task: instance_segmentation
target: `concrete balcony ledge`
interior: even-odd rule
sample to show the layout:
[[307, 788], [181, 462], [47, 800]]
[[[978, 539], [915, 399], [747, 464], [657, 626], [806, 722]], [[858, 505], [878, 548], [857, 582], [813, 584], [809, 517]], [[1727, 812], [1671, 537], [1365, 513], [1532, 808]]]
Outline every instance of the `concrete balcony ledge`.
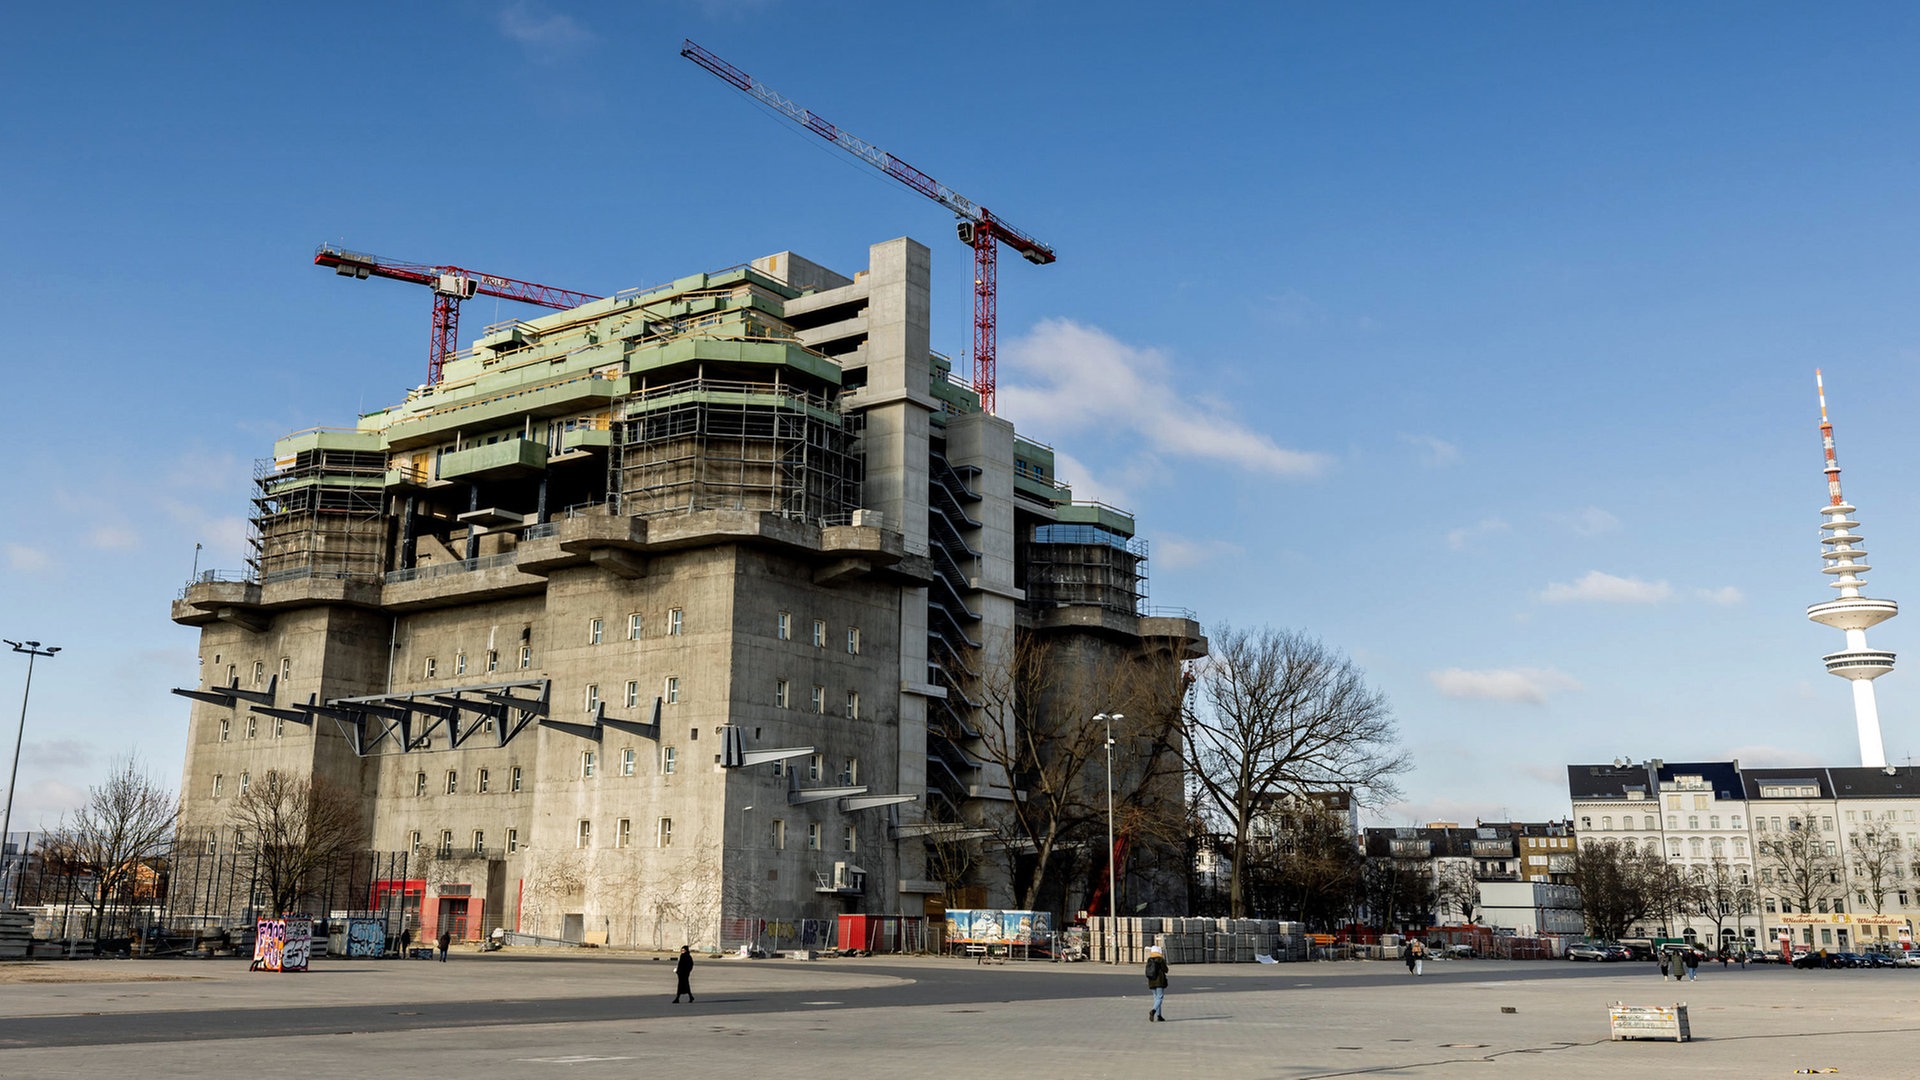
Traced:
[[389, 581], [381, 592], [384, 607], [392, 611], [420, 610], [469, 603], [479, 600], [537, 593], [546, 589], [545, 577], [523, 571], [513, 559], [503, 559], [500, 565], [484, 565], [497, 556], [473, 561], [482, 564], [470, 569], [463, 569], [463, 563], [417, 568], [420, 575], [409, 580]]

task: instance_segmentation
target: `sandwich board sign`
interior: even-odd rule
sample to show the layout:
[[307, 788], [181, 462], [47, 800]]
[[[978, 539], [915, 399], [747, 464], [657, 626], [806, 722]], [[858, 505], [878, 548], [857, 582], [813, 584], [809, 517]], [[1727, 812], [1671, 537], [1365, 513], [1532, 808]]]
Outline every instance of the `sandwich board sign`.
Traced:
[[1690, 1041], [1690, 1034], [1686, 1003], [1679, 1003], [1668, 1006], [1630, 1006], [1617, 1002], [1608, 1006], [1612, 1041], [1635, 1039], [1670, 1039], [1677, 1042]]

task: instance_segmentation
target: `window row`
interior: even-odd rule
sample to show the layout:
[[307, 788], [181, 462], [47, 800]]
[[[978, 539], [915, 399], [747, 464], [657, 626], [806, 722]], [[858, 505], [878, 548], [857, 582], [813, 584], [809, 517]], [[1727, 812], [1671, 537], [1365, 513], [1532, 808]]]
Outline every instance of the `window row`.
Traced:
[[[656, 820], [653, 837], [653, 846], [661, 848], [671, 847], [673, 843], [673, 823], [671, 817], [661, 817]], [[632, 823], [630, 818], [619, 818], [616, 823], [613, 846], [617, 848], [633, 847]], [[594, 847], [594, 832], [592, 820], [579, 819], [576, 829], [576, 848], [585, 849]]]
[[[791, 681], [781, 677], [774, 682], [773, 704], [777, 709], [794, 709], [794, 695]], [[827, 712], [828, 691], [824, 686], [816, 684], [810, 688], [807, 711], [816, 714], [823, 714]], [[857, 720], [861, 717], [861, 699], [858, 691], [850, 689], [845, 693], [844, 706], [844, 717]]]
[[[498, 650], [488, 649], [483, 653], [484, 672], [493, 673], [500, 670], [500, 655]], [[532, 647], [528, 644], [523, 644], [519, 647], [517, 661], [519, 670], [530, 670], [532, 666]], [[467, 674], [469, 670], [468, 655], [464, 652], [457, 652], [454, 658], [452, 674], [457, 676]], [[439, 677], [438, 660], [436, 656], [427, 656], [423, 664], [423, 678], [431, 680]]]
[[[816, 753], [809, 756], [804, 766], [790, 763], [782, 759], [772, 762], [773, 776], [780, 777], [803, 774], [808, 782], [820, 782], [827, 774], [827, 758], [825, 754]], [[842, 787], [859, 786], [860, 767], [858, 758], [850, 756], [838, 760], [840, 767], [837, 773], [833, 774], [833, 782]]]
[[[1660, 828], [1657, 819], [1651, 815], [1643, 815], [1637, 819], [1633, 816], [1623, 815], [1620, 819], [1619, 830], [1639, 830], [1650, 831]], [[1614, 818], [1608, 814], [1600, 817], [1599, 831], [1614, 831]], [[1701, 830], [1701, 818], [1697, 815], [1689, 815], [1686, 819], [1686, 827], [1690, 830]], [[1711, 815], [1706, 818], [1708, 829], [1722, 829], [1722, 818], [1718, 815]], [[1667, 830], [1676, 830], [1680, 828], [1678, 815], [1667, 815], [1665, 821]], [[1727, 828], [1744, 829], [1742, 815], [1731, 815]], [[1583, 818], [1583, 828], [1592, 829], [1591, 818]], [[1756, 819], [1756, 825], [1764, 830], [1761, 819]], [[1636, 826], [1636, 820], [1642, 822]]]
[[[268, 671], [266, 661], [262, 660], [253, 660], [251, 667], [251, 687], [258, 689], [266, 685]], [[281, 683], [289, 682], [291, 675], [291, 657], [281, 657], [278, 666], [278, 678]], [[225, 669], [225, 680], [218, 685], [229, 686], [238, 684], [238, 666], [229, 662]], [[214, 661], [217, 668], [221, 660], [221, 654], [215, 654]]]
[[[240, 722], [240, 728], [243, 739], [251, 740], [261, 736], [261, 717], [249, 712]], [[217, 741], [224, 743], [232, 741], [234, 729], [234, 719], [222, 717], [217, 721]], [[271, 717], [265, 726], [268, 738], [279, 739], [284, 737], [285, 729], [285, 719], [278, 717]]]
[[[665, 621], [665, 635], [670, 636], [680, 636], [686, 632], [686, 623], [683, 609], [678, 607], [668, 608]], [[626, 618], [625, 639], [630, 641], [642, 639], [645, 621], [642, 613], [632, 612]], [[587, 644], [598, 645], [605, 641], [605, 620], [597, 617], [589, 620], [587, 628]]]
[[[668, 676], [662, 681], [661, 700], [665, 705], [678, 705], [682, 699], [682, 679], [678, 676]], [[625, 683], [622, 699], [624, 707], [630, 709], [639, 708], [641, 701], [640, 681], [629, 680]], [[584, 701], [584, 712], [597, 713], [603, 701], [599, 684], [590, 684], [585, 688]]]
[[[452, 830], [442, 830], [439, 835], [439, 841], [435, 848], [436, 854], [443, 858], [452, 856], [454, 852], [454, 834]], [[474, 830], [471, 834], [471, 843], [466, 849], [477, 855], [483, 855], [487, 852], [485, 830]], [[515, 854], [521, 849], [517, 828], [504, 829], [504, 851], [508, 854]], [[415, 829], [410, 835], [410, 847], [415, 850], [423, 850], [423, 833]]]
[[[769, 839], [771, 848], [775, 850], [785, 850], [788, 845], [788, 823], [782, 819], [773, 819], [770, 823]], [[805, 850], [823, 851], [823, 825], [818, 822], [807, 822], [805, 830]], [[856, 825], [846, 824], [841, 829], [840, 850], [849, 853], [858, 851], [858, 834]]]
[[[794, 620], [791, 612], [781, 611], [776, 614], [775, 636], [779, 640], [792, 640]], [[861, 655], [861, 629], [857, 626], [847, 626], [844, 639], [845, 650], [848, 655]], [[816, 619], [811, 622], [811, 644], [817, 648], [826, 648], [828, 644], [828, 630], [826, 621]]]

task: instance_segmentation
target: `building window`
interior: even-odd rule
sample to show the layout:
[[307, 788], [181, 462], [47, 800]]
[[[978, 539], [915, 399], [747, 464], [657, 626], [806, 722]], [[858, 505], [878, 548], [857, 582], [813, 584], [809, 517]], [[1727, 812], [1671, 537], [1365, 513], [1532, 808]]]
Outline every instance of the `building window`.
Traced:
[[623, 749], [621, 755], [620, 774], [624, 776], [631, 776], [635, 774], [636, 754], [633, 748], [629, 747]]
[[816, 685], [811, 688], [810, 703], [810, 711], [816, 714], [824, 713], [824, 687]]
[[598, 645], [602, 643], [603, 637], [603, 620], [599, 618], [590, 619], [588, 638], [590, 645]]
[[485, 848], [485, 836], [484, 831], [476, 830], [473, 834], [472, 849], [473, 853], [477, 855], [484, 854]]
[[1657, 829], [1656, 819], [1651, 814], [1644, 817], [1643, 829], [1650, 831]]
[[843, 850], [847, 852], [853, 852], [857, 850], [857, 830], [854, 825], [848, 824], [843, 827]]
[[1677, 831], [1678, 829], [1678, 815], [1667, 815], [1666, 822], [1667, 829]]
[[413, 830], [410, 834], [410, 840], [409, 845], [412, 850], [419, 850], [422, 846], [422, 833], [418, 830]]
[[261, 686], [265, 680], [265, 666], [264, 661], [257, 660], [253, 663], [252, 672], [252, 685], [257, 688]]
[[1690, 815], [1687, 820], [1689, 830], [1699, 830], [1699, 819], [1697, 815]]
[[616, 846], [622, 848], [628, 847], [631, 842], [631, 821], [627, 818], [622, 818], [617, 821]]
[[809, 850], [821, 851], [821, 838], [822, 828], [818, 822], [810, 822], [807, 828], [807, 846]]
[[774, 701], [775, 707], [784, 709], [790, 707], [790, 682], [785, 679], [778, 679], [776, 683]]
[[860, 716], [860, 700], [859, 693], [855, 690], [849, 690], [846, 699], [846, 718], [854, 720], [858, 720]]
[[453, 852], [453, 834], [451, 830], [442, 830], [439, 851], [442, 858], [450, 858]]
[[584, 779], [593, 777], [595, 772], [596, 758], [595, 752], [591, 750], [582, 751], [581, 762], [581, 775]]
[[429, 657], [425, 659], [424, 670], [424, 677], [428, 679], [432, 679], [436, 677], [437, 667], [437, 660], [433, 657]]
[[522, 791], [522, 769], [516, 765], [510, 768], [510, 793], [518, 793]]
[[659, 819], [657, 834], [657, 846], [663, 848], [672, 845], [672, 819], [664, 817]]
[[1612, 830], [1613, 826], [1613, 819], [1609, 816], [1603, 816], [1601, 819], [1601, 825], [1600, 827], [1603, 831]]
[[531, 645], [521, 645], [519, 652], [519, 666], [523, 671], [531, 668]]
[[666, 678], [665, 685], [665, 704], [678, 704], [680, 699], [680, 681], [678, 676]]
[[786, 822], [782, 819], [774, 819], [771, 823], [771, 842], [774, 850], [784, 850], [786, 843]]
[[245, 719], [244, 738], [250, 740], [256, 738], [257, 732], [257, 716], [250, 713]]
[[668, 610], [668, 620], [667, 635], [672, 636], [680, 636], [684, 630], [684, 614], [681, 608], [675, 607]]
[[1721, 818], [1717, 815], [1713, 815], [1709, 817], [1709, 827], [1713, 829], [1719, 829], [1721, 826]]
[[498, 651], [490, 648], [486, 653], [486, 668], [487, 672], [492, 673], [498, 670]]
[[218, 741], [223, 743], [230, 741], [231, 731], [231, 721], [227, 718], [221, 718], [218, 722]]
[[490, 776], [488, 768], [479, 768], [477, 775], [477, 793], [488, 793], [490, 790]]
[[639, 684], [637, 680], [630, 680], [625, 684], [624, 697], [625, 707], [629, 709], [637, 708], [639, 700]]
[[585, 704], [585, 711], [589, 713], [597, 712], [600, 702], [597, 684], [590, 684], [586, 687]]
[[839, 781], [842, 786], [855, 786], [859, 784], [858, 757], [847, 757], [844, 762], [843, 768], [840, 773]]
[[826, 639], [826, 623], [821, 620], [814, 620], [812, 624], [812, 644], [816, 647], [824, 648]]
[[416, 797], [423, 797], [427, 789], [427, 777], [425, 771], [421, 771], [416, 774], [415, 793]]
[[278, 740], [284, 736], [284, 727], [285, 721], [283, 717], [274, 717], [271, 737]]
[[464, 652], [460, 652], [456, 654], [455, 675], [465, 675], [467, 668], [467, 660]]
[[284, 657], [280, 659], [279, 674], [279, 681], [282, 683], [289, 681], [291, 676], [291, 662], [290, 658]]
[[1581, 819], [1581, 828], [1584, 830], [1591, 830], [1592, 826], [1592, 818], [1588, 816], [1583, 816]]
[[667, 774], [672, 774], [676, 772], [677, 764], [677, 749], [672, 746], [667, 746], [662, 749], [662, 773]]
[[250, 773], [243, 771], [240, 777], [238, 791], [240, 796], [244, 797], [248, 794], [250, 787]]
[[517, 852], [519, 847], [517, 829], [508, 829], [506, 835], [506, 849], [507, 853], [512, 854]]
[[445, 788], [446, 794], [452, 795], [457, 793], [457, 778], [458, 774], [456, 770], [448, 770], [446, 775]]
[[642, 634], [643, 624], [642, 614], [636, 612], [629, 615], [627, 626], [627, 639], [632, 640], [639, 640]]
[[788, 612], [782, 611], [777, 614], [776, 623], [776, 636], [778, 640], [791, 640], [792, 615]]
[[861, 651], [861, 632], [859, 627], [851, 626], [847, 628], [846, 643], [847, 652], [851, 655], [859, 655]]
[[590, 820], [581, 819], [577, 822], [576, 847], [584, 849], [591, 847], [592, 829]]
[[224, 777], [222, 774], [215, 774], [212, 779], [212, 784], [211, 793], [213, 798], [219, 798], [223, 795]]
[[810, 782], [817, 782], [821, 779], [823, 768], [823, 755], [817, 753], [809, 756], [808, 771], [808, 778]]

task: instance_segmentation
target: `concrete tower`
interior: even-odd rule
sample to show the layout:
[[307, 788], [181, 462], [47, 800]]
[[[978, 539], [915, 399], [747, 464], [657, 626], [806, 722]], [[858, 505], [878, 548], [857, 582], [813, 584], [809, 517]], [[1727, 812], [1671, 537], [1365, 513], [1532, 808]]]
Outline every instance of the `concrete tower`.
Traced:
[[1879, 768], [1886, 764], [1874, 690], [1873, 680], [1893, 669], [1895, 654], [1867, 647], [1866, 630], [1898, 614], [1897, 602], [1862, 597], [1863, 574], [1872, 568], [1863, 561], [1867, 552], [1857, 545], [1862, 538], [1851, 530], [1860, 523], [1849, 518], [1856, 510], [1842, 498], [1832, 427], [1825, 407], [1823, 382], [1817, 369], [1816, 382], [1820, 398], [1821, 426], [1830, 503], [1823, 508], [1823, 573], [1833, 576], [1832, 587], [1839, 590], [1840, 597], [1808, 607], [1808, 617], [1813, 621], [1845, 632], [1845, 648], [1822, 657], [1829, 673], [1851, 681], [1862, 766]]

